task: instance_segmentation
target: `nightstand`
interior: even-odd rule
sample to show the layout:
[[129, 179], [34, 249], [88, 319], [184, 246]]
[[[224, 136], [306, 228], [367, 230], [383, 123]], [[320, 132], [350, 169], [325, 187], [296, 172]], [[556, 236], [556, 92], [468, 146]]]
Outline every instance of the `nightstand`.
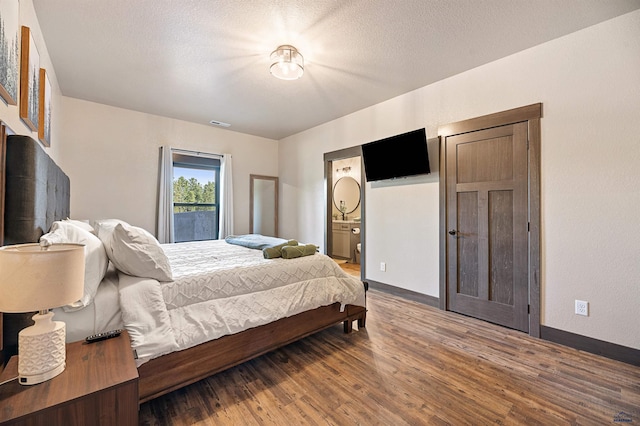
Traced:
[[[50, 380], [36, 385], [28, 386], [20, 385], [17, 380], [0, 386], [0, 425], [138, 425], [138, 374], [127, 333], [123, 332], [120, 336], [94, 343], [76, 342], [67, 345], [66, 366], [64, 372]], [[0, 382], [17, 376], [18, 356], [13, 356], [0, 376]]]

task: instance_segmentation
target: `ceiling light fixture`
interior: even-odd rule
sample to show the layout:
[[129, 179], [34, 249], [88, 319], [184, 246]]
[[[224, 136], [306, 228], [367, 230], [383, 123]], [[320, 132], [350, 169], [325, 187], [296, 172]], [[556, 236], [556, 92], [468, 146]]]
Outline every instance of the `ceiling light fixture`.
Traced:
[[270, 55], [271, 62], [270, 71], [273, 76], [283, 80], [294, 80], [299, 78], [303, 75], [304, 69], [304, 62], [303, 57], [296, 48], [290, 45], [281, 45], [275, 50]]

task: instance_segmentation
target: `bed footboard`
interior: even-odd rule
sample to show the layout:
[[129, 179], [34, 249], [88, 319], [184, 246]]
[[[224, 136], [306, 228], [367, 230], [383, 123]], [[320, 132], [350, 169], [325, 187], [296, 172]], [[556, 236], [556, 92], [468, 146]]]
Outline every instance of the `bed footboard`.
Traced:
[[365, 328], [366, 318], [366, 309], [358, 306], [347, 305], [346, 309], [348, 317], [346, 321], [344, 321], [344, 332], [348, 333], [352, 332], [353, 328], [353, 321], [357, 320], [358, 328]]
[[139, 399], [142, 403], [237, 365], [339, 323], [344, 321], [344, 329], [347, 333], [352, 330], [352, 322], [357, 320], [360, 328], [365, 325], [366, 307], [347, 305], [344, 311], [340, 313], [340, 303], [335, 304], [322, 307], [235, 334], [222, 337], [182, 351], [171, 353], [149, 361], [139, 367]]

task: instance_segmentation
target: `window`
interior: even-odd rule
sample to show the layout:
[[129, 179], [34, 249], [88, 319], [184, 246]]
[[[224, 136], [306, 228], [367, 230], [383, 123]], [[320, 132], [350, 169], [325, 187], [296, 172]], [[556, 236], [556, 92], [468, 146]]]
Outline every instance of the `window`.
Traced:
[[175, 242], [195, 241], [215, 239], [218, 237], [220, 160], [202, 156], [193, 156], [175, 152], [172, 154], [173, 168], [173, 221]]

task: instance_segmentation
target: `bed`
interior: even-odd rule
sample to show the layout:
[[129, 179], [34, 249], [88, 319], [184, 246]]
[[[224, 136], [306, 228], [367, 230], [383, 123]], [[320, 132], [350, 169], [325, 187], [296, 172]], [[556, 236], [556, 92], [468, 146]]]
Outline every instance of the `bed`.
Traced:
[[[90, 223], [69, 220], [69, 179], [46, 154], [36, 141], [24, 136], [9, 136], [7, 140], [5, 231], [5, 244], [36, 242], [45, 234], [44, 240], [55, 243], [59, 237], [85, 238], [93, 244], [99, 240], [108, 258], [107, 265], [89, 259], [90, 248], [87, 243], [87, 269], [105, 268], [97, 284], [85, 276], [85, 296], [75, 304], [57, 309], [55, 319], [66, 321], [68, 341], [79, 340], [92, 333], [123, 327], [127, 329], [137, 360], [139, 376], [139, 401], [144, 402], [199, 380], [326, 328], [343, 323], [345, 332], [351, 332], [354, 320], [360, 328], [365, 326], [366, 310], [364, 283], [344, 273], [328, 256], [318, 253], [291, 259], [275, 258], [266, 260], [263, 251], [221, 241], [199, 242], [161, 245], [146, 231], [118, 219], [100, 220]], [[144, 262], [141, 270], [134, 260], [140, 253], [130, 253], [122, 249], [128, 238], [150, 242], [141, 252], [151, 252], [152, 261]], [[9, 348], [26, 317], [12, 317], [6, 319], [4, 338]]]

